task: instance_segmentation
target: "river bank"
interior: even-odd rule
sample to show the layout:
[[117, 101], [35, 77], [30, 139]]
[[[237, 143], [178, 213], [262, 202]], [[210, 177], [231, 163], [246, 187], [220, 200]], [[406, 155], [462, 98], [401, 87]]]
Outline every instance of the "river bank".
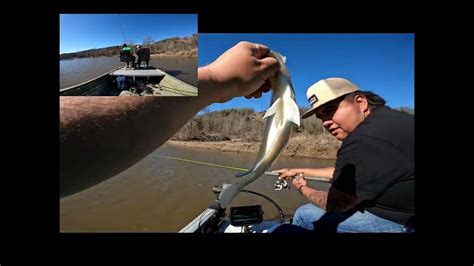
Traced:
[[[340, 142], [330, 136], [319, 135], [321, 136], [311, 137], [306, 136], [292, 138], [282, 155], [296, 157], [306, 157], [322, 159], [336, 159], [337, 150], [340, 146]], [[232, 139], [234, 140], [222, 141], [186, 141], [170, 140], [164, 145], [173, 145], [187, 147], [195, 149], [217, 150], [222, 151], [241, 152], [258, 153], [261, 143], [259, 142], [253, 142], [243, 141], [239, 139]]]
[[[154, 58], [173, 57], [194, 58], [197, 58], [198, 54], [197, 53], [197, 49], [195, 49], [191, 51], [171, 52], [158, 53], [150, 54], [150, 58]], [[116, 58], [120, 56], [118, 55], [113, 55], [109, 56], [100, 56], [82, 57], [78, 57], [70, 58], [60, 59], [60, 61], [69, 61], [77, 59], [99, 58], [101, 57]], [[136, 59], [137, 61], [137, 56]]]
[[197, 48], [195, 49], [191, 49], [193, 50], [174, 52], [176, 51], [168, 51], [161, 53], [154, 53], [150, 55], [151, 58], [162, 57], [184, 57], [197, 58], [198, 54], [198, 50]]

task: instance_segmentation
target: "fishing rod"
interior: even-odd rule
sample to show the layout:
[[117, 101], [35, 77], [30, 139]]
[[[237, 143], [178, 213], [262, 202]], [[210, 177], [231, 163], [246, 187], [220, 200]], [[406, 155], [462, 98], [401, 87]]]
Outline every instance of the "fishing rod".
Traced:
[[123, 27], [119, 18], [118, 14], [116, 14], [118, 20], [122, 33], [124, 37], [124, 43], [127, 43], [127, 39], [124, 32]]
[[[249, 169], [241, 168], [234, 167], [216, 164], [203, 162], [192, 160], [174, 157], [161, 155], [150, 155], [153, 156], [165, 158], [183, 161], [193, 163], [206, 165], [223, 168], [240, 171], [249, 171]], [[305, 176], [305, 179], [313, 181], [316, 181], [329, 183], [331, 181], [327, 178], [319, 177]], [[279, 176], [280, 174], [276, 172], [271, 171], [267, 171], [263, 174], [273, 176]]]
[[[305, 176], [304, 178], [308, 180], [315, 181], [325, 182], [329, 182], [331, 181], [327, 178], [319, 177]], [[280, 174], [281, 173], [270, 171], [272, 172], [267, 172], [269, 171], [265, 172], [266, 175], [279, 176]]]

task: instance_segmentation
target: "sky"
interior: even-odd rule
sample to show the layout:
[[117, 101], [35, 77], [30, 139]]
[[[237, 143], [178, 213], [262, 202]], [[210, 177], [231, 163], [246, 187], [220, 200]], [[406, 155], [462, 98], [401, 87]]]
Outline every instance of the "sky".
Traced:
[[[299, 107], [311, 107], [306, 98], [306, 89], [319, 80], [324, 78], [335, 77], [342, 77], [350, 80], [362, 90], [372, 91], [385, 99], [389, 107], [407, 107], [414, 108], [414, 34], [198, 34], [199, 49], [198, 62], [199, 67], [212, 63], [217, 57], [240, 41], [249, 41], [267, 45], [271, 49], [277, 51], [286, 57], [286, 64], [291, 76], [296, 96], [296, 102]], [[264, 94], [261, 98], [248, 100], [243, 97], [239, 97], [225, 103], [217, 103], [209, 106], [207, 110], [212, 111], [230, 108], [252, 108], [256, 111], [266, 111], [270, 105], [271, 92]]]
[[127, 40], [131, 40], [136, 44], [142, 44], [144, 37], [151, 37], [155, 41], [173, 37], [189, 37], [198, 32], [198, 18], [197, 14], [60, 14], [60, 54], [81, 51], [96, 48], [100, 48], [118, 45], [122, 45]]

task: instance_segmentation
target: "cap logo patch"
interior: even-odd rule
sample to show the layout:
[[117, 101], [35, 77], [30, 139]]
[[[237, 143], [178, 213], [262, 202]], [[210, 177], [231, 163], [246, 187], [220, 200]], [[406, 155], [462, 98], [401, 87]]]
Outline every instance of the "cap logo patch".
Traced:
[[317, 101], [318, 103], [318, 99], [316, 95], [314, 93], [308, 100], [311, 105], [314, 105]]

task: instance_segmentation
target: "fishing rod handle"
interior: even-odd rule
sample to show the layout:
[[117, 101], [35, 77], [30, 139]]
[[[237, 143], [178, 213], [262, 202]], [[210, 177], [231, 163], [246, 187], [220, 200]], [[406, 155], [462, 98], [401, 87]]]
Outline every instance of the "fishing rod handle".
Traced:
[[[305, 176], [306, 181], [307, 180], [316, 181], [325, 182], [329, 183], [330, 181], [331, 180], [327, 178], [319, 177]], [[278, 176], [281, 174], [274, 172], [265, 172], [265, 174], [274, 176]]]

